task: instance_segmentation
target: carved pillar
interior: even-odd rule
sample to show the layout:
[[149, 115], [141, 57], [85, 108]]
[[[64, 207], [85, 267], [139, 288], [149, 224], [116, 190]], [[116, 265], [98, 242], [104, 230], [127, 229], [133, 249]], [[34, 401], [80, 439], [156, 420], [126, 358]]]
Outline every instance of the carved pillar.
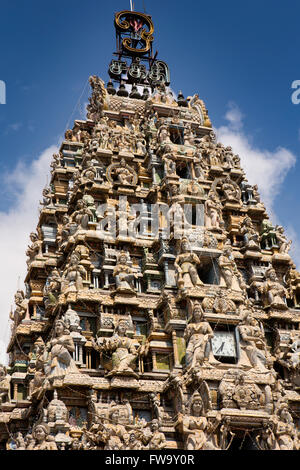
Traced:
[[157, 365], [156, 356], [156, 352], [152, 351], [152, 359], [153, 369], [157, 370]]
[[104, 286], [105, 288], [109, 286], [109, 274], [106, 270], [104, 273], [105, 279], [105, 284]]
[[91, 350], [90, 348], [86, 348], [86, 368], [91, 369]]
[[15, 382], [13, 385], [13, 398], [16, 402], [18, 399], [18, 383]]
[[79, 361], [82, 366], [83, 363], [83, 347], [81, 343], [79, 346]]
[[180, 366], [179, 359], [178, 350], [177, 341], [177, 337], [176, 330], [173, 330], [172, 333], [172, 341], [173, 347], [174, 363], [174, 367], [178, 367]]
[[37, 308], [36, 304], [33, 304], [33, 312], [32, 319], [36, 320], [37, 318], [37, 310], [36, 306]]
[[168, 266], [168, 262], [166, 260], [164, 263], [165, 280], [166, 285], [170, 285], [169, 280]]

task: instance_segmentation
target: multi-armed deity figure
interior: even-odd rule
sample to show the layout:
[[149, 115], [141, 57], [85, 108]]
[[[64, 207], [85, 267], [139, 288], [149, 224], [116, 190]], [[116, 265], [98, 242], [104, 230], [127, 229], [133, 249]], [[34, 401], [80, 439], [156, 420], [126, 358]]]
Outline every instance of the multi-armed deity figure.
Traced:
[[135, 371], [137, 364], [137, 358], [142, 352], [142, 348], [137, 341], [127, 336], [128, 325], [128, 321], [124, 320], [120, 320], [116, 326], [112, 337], [108, 338], [99, 338], [96, 345], [94, 344], [95, 349], [99, 351], [101, 355], [101, 359], [105, 368], [109, 371], [107, 376], [123, 375], [126, 376], [138, 377]]

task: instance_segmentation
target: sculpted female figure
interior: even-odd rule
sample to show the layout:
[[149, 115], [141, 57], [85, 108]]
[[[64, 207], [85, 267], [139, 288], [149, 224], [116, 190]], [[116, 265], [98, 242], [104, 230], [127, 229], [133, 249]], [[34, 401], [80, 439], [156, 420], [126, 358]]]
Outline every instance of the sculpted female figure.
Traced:
[[10, 395], [10, 388], [11, 376], [7, 374], [7, 372], [6, 367], [0, 364], [0, 406], [4, 401], [8, 401], [10, 403], [11, 400]]
[[242, 352], [244, 350], [252, 366], [263, 372], [267, 371], [266, 366], [269, 358], [269, 354], [265, 348], [265, 343], [264, 336], [261, 330], [257, 321], [251, 313], [251, 310], [247, 310], [244, 315], [242, 323], [238, 326], [238, 330], [241, 338], [240, 344]]
[[[205, 416], [203, 402], [200, 394], [196, 391], [192, 397], [188, 415], [181, 415], [179, 420], [182, 424], [183, 432], [186, 436], [185, 446], [186, 450], [219, 450], [217, 445], [212, 442], [208, 437], [208, 434], [211, 434], [213, 430], [212, 424], [208, 422], [207, 418]], [[216, 420], [220, 420], [219, 415]]]
[[224, 180], [224, 181], [222, 185], [222, 189], [226, 200], [234, 202], [240, 202], [241, 193], [239, 187], [232, 182], [229, 176], [227, 176]]
[[53, 437], [50, 437], [50, 430], [47, 424], [44, 423], [36, 425], [33, 431], [33, 438], [35, 439], [35, 443], [32, 442], [31, 447], [32, 445], [31, 449], [27, 448], [29, 450], [58, 450], [55, 442]]
[[258, 244], [259, 240], [259, 236], [257, 232], [254, 228], [250, 217], [246, 216], [242, 222], [240, 226], [240, 233], [243, 237], [245, 246], [251, 249], [256, 249], [256, 250], [260, 249]]
[[124, 159], [122, 159], [120, 163], [120, 166], [115, 170], [115, 174], [117, 177], [120, 184], [125, 185], [129, 185], [133, 184], [133, 171], [126, 163]]
[[210, 192], [208, 199], [205, 202], [204, 206], [205, 210], [205, 226], [209, 228], [220, 228], [220, 226], [224, 224], [222, 217], [222, 206], [217, 196], [214, 192]]
[[76, 291], [83, 289], [83, 281], [86, 277], [86, 271], [84, 267], [80, 263], [80, 256], [77, 252], [73, 252], [70, 257], [70, 261], [63, 273], [61, 283], [61, 289], [63, 293], [69, 287], [69, 290]]
[[188, 240], [185, 236], [181, 241], [180, 250], [180, 254], [176, 258], [174, 265], [177, 271], [177, 283], [179, 288], [195, 287], [203, 285], [203, 283], [200, 279], [197, 272], [196, 265], [199, 265], [200, 263], [199, 257], [191, 251]]
[[128, 257], [129, 257], [125, 251], [121, 251], [117, 258], [117, 264], [113, 272], [113, 274], [116, 280], [116, 289], [120, 291], [134, 292], [134, 285], [133, 283], [135, 276], [132, 269], [128, 264]]
[[89, 220], [92, 220], [93, 216], [93, 214], [91, 210], [87, 207], [87, 205], [83, 199], [79, 199], [77, 203], [77, 208], [74, 212], [71, 217], [71, 222], [75, 222], [81, 229], [86, 230], [88, 229], [88, 224]]
[[294, 444], [296, 441], [296, 437], [294, 427], [293, 420], [288, 410], [288, 403], [282, 402], [279, 406], [278, 410], [276, 415], [272, 417], [272, 421], [274, 424], [274, 433], [277, 441], [276, 445], [275, 450], [294, 450]]
[[30, 263], [34, 260], [37, 255], [41, 256], [42, 254], [42, 242], [39, 238], [39, 237], [35, 232], [31, 232], [30, 235], [30, 239], [32, 243], [28, 248], [26, 252], [26, 254], [29, 258], [28, 263]]
[[48, 352], [47, 359], [45, 366], [45, 373], [48, 380], [51, 384], [62, 380], [66, 374], [79, 373], [79, 371], [71, 354], [75, 351], [74, 342], [63, 320], [56, 320], [55, 325], [54, 333], [53, 337], [46, 347]]
[[227, 288], [232, 288], [233, 279], [234, 275], [233, 271], [234, 267], [234, 259], [232, 253], [231, 248], [227, 246], [225, 246], [223, 253], [220, 257], [219, 256], [218, 262], [221, 272], [226, 284]]
[[187, 326], [184, 335], [185, 340], [187, 345], [186, 354], [186, 366], [191, 369], [196, 367], [200, 365], [204, 362], [205, 358], [206, 347], [208, 343], [213, 336], [213, 331], [208, 322], [204, 321], [203, 315], [203, 311], [201, 306], [198, 302], [193, 305], [193, 314], [191, 322]]

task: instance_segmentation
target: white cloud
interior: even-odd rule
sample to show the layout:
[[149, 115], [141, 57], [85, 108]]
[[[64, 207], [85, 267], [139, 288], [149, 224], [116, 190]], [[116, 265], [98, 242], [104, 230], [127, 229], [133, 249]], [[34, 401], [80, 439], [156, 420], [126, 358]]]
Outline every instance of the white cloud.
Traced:
[[[228, 146], [230, 145], [235, 153], [239, 154], [241, 161], [241, 166], [245, 171], [246, 177], [251, 184], [257, 184], [261, 196], [261, 200], [265, 205], [273, 224], [280, 224], [280, 221], [274, 209], [276, 197], [280, 194], [284, 181], [288, 172], [296, 164], [296, 156], [290, 151], [283, 147], [279, 147], [272, 151], [265, 149], [260, 149], [254, 146], [250, 137], [243, 131], [243, 115], [236, 104], [231, 102], [225, 118], [229, 123], [215, 130], [219, 141]], [[300, 242], [297, 237], [297, 233], [291, 223], [286, 229], [286, 235], [293, 240], [292, 248], [290, 253], [298, 268], [300, 268]]]
[[300, 270], [300, 241], [297, 233], [293, 226], [289, 224], [285, 228], [285, 232], [288, 239], [293, 241], [292, 242], [291, 249], [289, 253], [293, 260], [296, 265], [297, 269]]
[[234, 102], [229, 102], [228, 107], [229, 108], [225, 115], [225, 119], [229, 122], [231, 129], [235, 130], [239, 130], [243, 125], [242, 121], [244, 116], [238, 107]]
[[228, 111], [225, 116], [229, 124], [216, 129], [217, 137], [224, 145], [232, 147], [234, 152], [240, 155], [241, 161], [241, 167], [245, 170], [247, 178], [251, 184], [257, 184], [263, 201], [270, 212], [274, 213], [273, 204], [280, 191], [285, 178], [288, 172], [296, 163], [296, 156], [290, 151], [283, 147], [279, 147], [273, 151], [257, 148], [252, 144], [251, 139], [247, 136], [243, 130], [242, 114], [236, 104], [230, 103]]
[[9, 314], [11, 306], [14, 302], [14, 294], [18, 287], [23, 288], [23, 283], [26, 273], [26, 257], [25, 253], [29, 240], [29, 236], [30, 232], [35, 230], [38, 220], [38, 209], [41, 198], [42, 190], [49, 179], [50, 162], [53, 153], [57, 152], [57, 146], [51, 146], [41, 153], [39, 157], [26, 167], [22, 162], [18, 164], [13, 172], [4, 175], [1, 179], [2, 188], [6, 189], [8, 193], [14, 196], [14, 204], [6, 211], [0, 211], [0, 231], [1, 235], [0, 254], [0, 277], [1, 281], [0, 286], [0, 362], [4, 360], [6, 347], [8, 343], [10, 331], [9, 320]]

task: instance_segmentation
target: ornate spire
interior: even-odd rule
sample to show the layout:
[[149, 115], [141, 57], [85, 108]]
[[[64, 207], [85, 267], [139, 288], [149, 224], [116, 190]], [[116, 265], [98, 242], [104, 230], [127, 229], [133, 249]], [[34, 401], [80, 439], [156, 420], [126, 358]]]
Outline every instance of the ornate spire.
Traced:
[[157, 52], [153, 56], [153, 40], [154, 26], [151, 18], [148, 14], [125, 10], [115, 14], [115, 19], [114, 23], [116, 31], [117, 50], [115, 54], [118, 58], [117, 60], [113, 59], [110, 64], [108, 73], [112, 79], [118, 82], [132, 83], [138, 85], [147, 85], [153, 88], [159, 85], [169, 85], [170, 81], [170, 76], [168, 67], [165, 62], [156, 59]]

